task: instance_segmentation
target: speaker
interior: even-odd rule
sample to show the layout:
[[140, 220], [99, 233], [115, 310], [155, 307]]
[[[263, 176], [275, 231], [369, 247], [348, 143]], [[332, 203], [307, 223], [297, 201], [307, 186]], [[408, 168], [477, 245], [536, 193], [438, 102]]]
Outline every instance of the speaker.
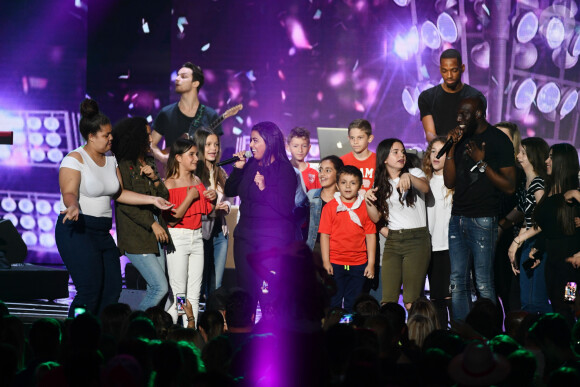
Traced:
[[27, 255], [27, 247], [23, 240], [11, 221], [7, 220], [0, 220], [0, 268], [5, 269], [10, 269], [10, 265], [16, 263], [22, 263]]
[[145, 290], [122, 289], [121, 294], [119, 299], [119, 303], [124, 303], [129, 305], [133, 311], [137, 310], [140, 304], [145, 296], [146, 292]]
[[146, 290], [147, 283], [145, 279], [141, 275], [134, 265], [131, 263], [127, 263], [125, 267], [125, 283], [127, 289]]

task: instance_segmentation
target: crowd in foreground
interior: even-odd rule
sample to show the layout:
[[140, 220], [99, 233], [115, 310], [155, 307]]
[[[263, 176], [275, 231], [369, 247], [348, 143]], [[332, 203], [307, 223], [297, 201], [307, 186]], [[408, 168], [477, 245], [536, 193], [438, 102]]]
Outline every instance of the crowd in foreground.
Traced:
[[[568, 386], [580, 384], [580, 323], [571, 329], [563, 317], [557, 314], [535, 314], [522, 311], [510, 312], [505, 318], [491, 300], [479, 299], [463, 322], [441, 328], [434, 305], [426, 298], [418, 299], [407, 313], [399, 303], [380, 304], [370, 295], [361, 295], [355, 302], [352, 314], [341, 308], [330, 308], [330, 299], [336, 290], [334, 281], [327, 274], [320, 259], [314, 258], [306, 246], [297, 243], [293, 248], [279, 253], [286, 263], [270, 286], [277, 296], [269, 302], [257, 324], [255, 304], [250, 294], [239, 288], [214, 291], [198, 321], [190, 321], [187, 328], [173, 323], [172, 317], [159, 306], [133, 312], [127, 304], [110, 304], [97, 317], [87, 313], [62, 321], [48, 318], [36, 320], [29, 328], [2, 305], [0, 323], [0, 370], [2, 385], [11, 386], [341, 386], [478, 386]], [[185, 311], [187, 318], [192, 315], [191, 305], [187, 304]]]

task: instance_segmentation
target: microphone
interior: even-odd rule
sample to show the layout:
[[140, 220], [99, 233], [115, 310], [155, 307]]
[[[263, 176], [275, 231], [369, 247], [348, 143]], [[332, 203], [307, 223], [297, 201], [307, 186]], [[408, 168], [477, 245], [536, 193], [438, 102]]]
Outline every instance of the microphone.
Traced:
[[[234, 163], [240, 160], [240, 158], [236, 156], [233, 157], [222, 161], [221, 161], [217, 163], [217, 166], [221, 166], [229, 164]], [[252, 155], [253, 155], [251, 151], [246, 151], [244, 154], [244, 155], [246, 159], [252, 157]]]
[[[436, 160], [437, 159], [441, 158], [444, 154], [446, 154], [448, 150], [452, 147], [454, 142], [452, 137], [450, 137], [446, 142], [444, 145], [437, 154], [436, 156]], [[459, 125], [459, 127], [461, 130], [461, 134], [463, 134], [463, 130], [465, 126], [466, 125]]]

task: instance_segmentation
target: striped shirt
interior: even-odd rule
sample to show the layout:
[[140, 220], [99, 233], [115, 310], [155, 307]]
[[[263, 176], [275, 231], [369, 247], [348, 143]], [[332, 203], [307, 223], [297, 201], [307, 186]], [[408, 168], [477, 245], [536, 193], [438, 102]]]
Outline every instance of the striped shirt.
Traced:
[[526, 182], [524, 181], [518, 189], [517, 194], [517, 209], [525, 214], [525, 226], [527, 230], [533, 226], [532, 215], [534, 211], [535, 207], [537, 203], [535, 198], [534, 193], [539, 190], [544, 190], [544, 181], [540, 176], [533, 178], [527, 190], [525, 187]]

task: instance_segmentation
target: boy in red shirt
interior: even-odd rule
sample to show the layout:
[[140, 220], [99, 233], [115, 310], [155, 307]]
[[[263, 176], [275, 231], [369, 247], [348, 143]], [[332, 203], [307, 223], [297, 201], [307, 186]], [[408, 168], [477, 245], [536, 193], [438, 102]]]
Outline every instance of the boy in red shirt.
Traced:
[[368, 216], [363, 195], [358, 195], [363, 180], [361, 171], [353, 166], [347, 165], [340, 169], [337, 175], [337, 186], [339, 192], [335, 193], [334, 198], [323, 207], [319, 228], [322, 259], [324, 267], [329, 274], [334, 276], [337, 286], [337, 294], [331, 298], [331, 307], [341, 307], [344, 297], [344, 309], [352, 311], [355, 299], [363, 290], [365, 277], [372, 279], [374, 274], [376, 243], [376, 229], [375, 225]]
[[362, 189], [366, 191], [373, 188], [374, 180], [374, 175], [376, 164], [376, 154], [368, 149], [368, 145], [372, 142], [374, 138], [371, 125], [366, 119], [356, 119], [349, 124], [348, 129], [348, 135], [350, 144], [353, 151], [341, 157], [345, 165], [352, 165], [360, 169], [363, 176]]
[[287, 148], [291, 155], [291, 164], [300, 171], [306, 191], [317, 188], [321, 188], [318, 176], [318, 171], [310, 167], [310, 164], [305, 161], [305, 158], [308, 154], [311, 148], [310, 139], [310, 133], [307, 129], [300, 127], [294, 127], [291, 131], [287, 139]]

